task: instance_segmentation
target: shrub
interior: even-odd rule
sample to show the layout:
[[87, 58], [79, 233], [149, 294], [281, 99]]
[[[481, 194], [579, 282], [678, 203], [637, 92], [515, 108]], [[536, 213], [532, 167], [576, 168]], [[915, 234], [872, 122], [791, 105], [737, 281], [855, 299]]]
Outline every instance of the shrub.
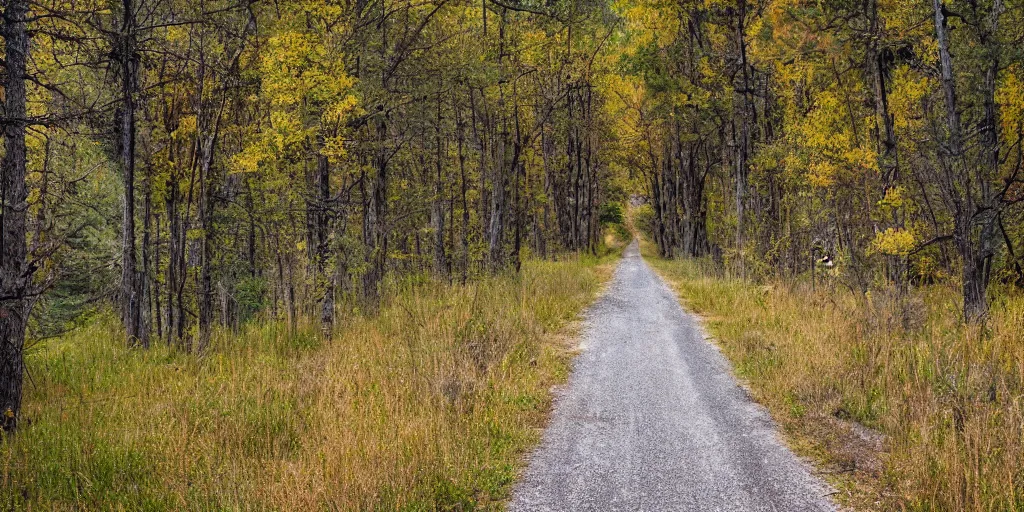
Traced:
[[622, 224], [624, 220], [623, 208], [621, 204], [616, 202], [609, 202], [600, 206], [599, 219], [602, 225], [613, 224]]

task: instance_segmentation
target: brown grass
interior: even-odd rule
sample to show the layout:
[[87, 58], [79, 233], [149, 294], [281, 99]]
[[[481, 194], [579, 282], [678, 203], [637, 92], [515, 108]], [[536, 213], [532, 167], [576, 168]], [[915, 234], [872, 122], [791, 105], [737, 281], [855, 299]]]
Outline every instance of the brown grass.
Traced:
[[960, 320], [952, 287], [919, 288], [903, 299], [877, 292], [859, 296], [825, 281], [813, 294], [807, 284], [774, 282], [764, 285], [719, 276], [700, 262], [651, 259], [652, 264], [674, 284], [687, 306], [704, 316], [711, 332], [757, 399], [769, 408], [798, 452], [814, 457], [840, 490], [839, 501], [863, 510], [1024, 511], [1024, 298], [1019, 293], [999, 292], [986, 327], [965, 327]]
[[566, 378], [570, 356], [563, 343], [565, 326], [592, 300], [610, 271], [610, 259], [527, 263], [521, 275], [491, 278], [468, 286], [408, 285], [398, 288], [375, 317], [345, 317], [332, 341], [320, 343], [311, 324], [290, 335], [279, 321], [254, 324], [239, 334], [221, 333], [210, 352], [198, 358], [164, 346], [132, 351], [122, 347], [115, 321], [109, 316], [66, 337], [35, 346], [28, 359], [31, 376], [24, 409], [24, 429], [0, 445], [0, 503], [5, 509], [244, 510], [458, 510], [502, 508], [525, 451], [536, 442], [550, 403], [550, 387]]

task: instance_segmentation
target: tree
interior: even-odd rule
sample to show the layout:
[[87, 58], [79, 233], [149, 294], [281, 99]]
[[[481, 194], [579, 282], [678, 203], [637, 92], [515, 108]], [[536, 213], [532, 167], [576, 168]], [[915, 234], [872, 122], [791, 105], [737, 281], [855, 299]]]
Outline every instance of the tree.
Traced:
[[122, 315], [129, 344], [137, 343], [148, 347], [148, 332], [143, 313], [144, 287], [138, 268], [136, 236], [136, 197], [136, 118], [139, 72], [137, 8], [133, 0], [120, 0], [120, 18], [115, 49], [115, 59], [120, 88], [120, 100], [117, 113], [118, 141], [118, 158], [124, 181], [121, 291]]
[[968, 321], [975, 321], [985, 316], [987, 309], [986, 291], [991, 274], [991, 266], [997, 240], [997, 221], [1006, 205], [1005, 195], [1017, 180], [1018, 169], [1013, 169], [1008, 177], [1002, 171], [1002, 152], [999, 129], [999, 107], [995, 97], [1002, 53], [998, 24], [1005, 8], [1000, 0], [994, 0], [985, 10], [976, 1], [961, 7], [965, 9], [964, 21], [979, 53], [974, 61], [973, 76], [982, 76], [982, 83], [975, 90], [980, 98], [981, 111], [975, 114], [979, 127], [977, 137], [981, 139], [974, 149], [968, 151], [961, 120], [962, 112], [951, 48], [950, 13], [941, 0], [933, 0], [933, 7], [941, 86], [945, 107], [945, 133], [940, 134], [941, 145], [938, 152], [944, 178], [939, 182], [942, 194], [953, 214], [953, 240], [961, 259], [963, 314]]
[[0, 216], [0, 312], [0, 409], [3, 415], [3, 430], [10, 432], [16, 430], [21, 404], [24, 373], [24, 350], [26, 327], [30, 310], [31, 287], [35, 267], [27, 258], [27, 211], [28, 189], [26, 185], [26, 129], [29, 124], [26, 83], [30, 44], [27, 23], [29, 5], [28, 1], [11, 0], [4, 3], [2, 33], [5, 41], [4, 76], [4, 88], [5, 94], [3, 118], [5, 152], [0, 163], [0, 198], [2, 205]]

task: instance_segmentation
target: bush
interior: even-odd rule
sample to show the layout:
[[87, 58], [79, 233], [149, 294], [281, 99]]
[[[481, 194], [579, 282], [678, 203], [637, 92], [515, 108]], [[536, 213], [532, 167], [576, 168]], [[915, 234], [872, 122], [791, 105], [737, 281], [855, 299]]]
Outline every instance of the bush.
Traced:
[[599, 218], [601, 225], [614, 224], [622, 224], [624, 220], [623, 208], [621, 204], [616, 202], [609, 202], [600, 206]]
[[244, 278], [236, 285], [236, 298], [238, 306], [238, 313], [239, 321], [244, 322], [252, 318], [258, 313], [266, 308], [269, 286], [265, 278], [255, 276]]

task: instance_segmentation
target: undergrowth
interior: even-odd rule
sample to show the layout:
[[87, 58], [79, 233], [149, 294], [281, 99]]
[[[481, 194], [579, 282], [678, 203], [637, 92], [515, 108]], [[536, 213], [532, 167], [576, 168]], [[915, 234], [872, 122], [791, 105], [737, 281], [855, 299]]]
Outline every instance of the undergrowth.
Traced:
[[519, 276], [497, 276], [466, 285], [413, 282], [397, 287], [376, 315], [342, 317], [332, 339], [321, 342], [315, 326], [301, 321], [293, 333], [284, 322], [253, 322], [240, 333], [220, 332], [207, 353], [197, 357], [163, 345], [146, 350], [125, 348], [116, 319], [110, 314], [68, 335], [35, 345], [28, 356], [29, 373], [21, 431], [0, 443], [0, 506], [5, 509], [244, 510], [458, 510], [502, 508], [525, 451], [536, 442], [550, 402], [550, 387], [566, 378], [571, 351], [566, 342], [566, 327], [593, 298], [610, 272], [612, 255], [554, 262], [528, 261]]

